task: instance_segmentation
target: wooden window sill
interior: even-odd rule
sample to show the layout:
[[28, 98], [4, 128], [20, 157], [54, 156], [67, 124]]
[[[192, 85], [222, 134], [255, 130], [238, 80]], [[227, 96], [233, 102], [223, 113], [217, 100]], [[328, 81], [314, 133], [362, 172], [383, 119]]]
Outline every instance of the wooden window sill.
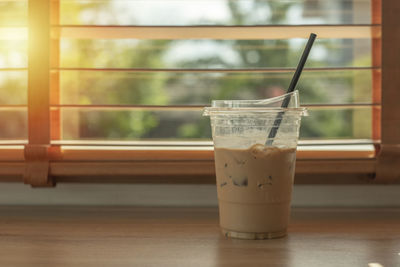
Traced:
[[[2, 229], [0, 266], [9, 266], [166, 266], [306, 266], [400, 266], [400, 227], [400, 209], [316, 209], [302, 208], [293, 210], [288, 237], [280, 239], [257, 241], [227, 239], [220, 233], [218, 223], [218, 212], [216, 208], [161, 208], [117, 207], [112, 208], [86, 207], [0, 207], [0, 228]], [[377, 262], [381, 265], [367, 265]]]
[[[208, 146], [189, 147], [175, 147], [101, 146], [96, 145], [88, 146], [69, 145], [57, 147], [49, 153], [49, 175], [57, 182], [146, 183], [215, 183], [215, 174], [213, 152], [212, 147]], [[374, 179], [376, 171], [376, 159], [373, 145], [360, 145], [356, 146], [344, 145], [335, 145], [331, 146], [307, 146], [299, 147], [297, 155], [295, 184], [350, 184], [381, 183]], [[17, 146], [6, 146], [0, 147], [0, 181], [22, 181], [25, 168], [23, 145]]]

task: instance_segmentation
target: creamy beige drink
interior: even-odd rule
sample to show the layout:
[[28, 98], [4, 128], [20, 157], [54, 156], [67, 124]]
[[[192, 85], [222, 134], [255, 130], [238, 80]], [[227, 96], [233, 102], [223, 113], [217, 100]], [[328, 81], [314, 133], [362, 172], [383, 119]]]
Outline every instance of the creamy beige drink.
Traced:
[[290, 211], [290, 204], [294, 173], [296, 148], [280, 148], [256, 144], [246, 149], [220, 148], [215, 146], [215, 162], [219, 203], [220, 223], [223, 232], [228, 236], [253, 239], [262, 238], [271, 238], [285, 235]]
[[205, 107], [203, 115], [210, 117], [215, 154], [215, 162], [221, 231], [227, 236], [246, 239], [264, 239], [284, 236], [288, 225], [295, 164], [296, 153], [301, 117], [306, 115], [306, 109], [299, 107], [298, 91], [295, 91], [278, 97], [260, 100], [213, 100], [211, 107]]

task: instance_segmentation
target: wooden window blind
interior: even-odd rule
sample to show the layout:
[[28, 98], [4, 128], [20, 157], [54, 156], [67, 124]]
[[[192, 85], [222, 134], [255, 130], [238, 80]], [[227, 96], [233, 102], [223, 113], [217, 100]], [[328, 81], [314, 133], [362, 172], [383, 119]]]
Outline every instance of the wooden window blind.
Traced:
[[0, 174], [3, 181], [23, 180], [34, 186], [50, 186], [58, 182], [120, 182], [213, 183], [215, 178], [212, 145], [208, 120], [201, 117], [201, 110], [211, 99], [236, 98], [263, 98], [282, 93], [290, 79], [310, 31], [317, 33], [318, 38], [299, 84], [301, 100], [311, 113], [303, 120], [296, 170], [296, 183], [362, 183], [399, 182], [399, 173], [396, 169], [400, 152], [399, 108], [395, 101], [399, 96], [400, 81], [398, 55], [400, 23], [393, 11], [399, 11], [400, 6], [395, 0], [295, 0], [281, 1], [227, 0], [209, 1], [151, 0], [145, 1], [15, 0], [1, 2], [0, 27], [3, 38], [0, 43], [3, 53], [0, 58], [0, 115], [3, 119], [0, 153]]

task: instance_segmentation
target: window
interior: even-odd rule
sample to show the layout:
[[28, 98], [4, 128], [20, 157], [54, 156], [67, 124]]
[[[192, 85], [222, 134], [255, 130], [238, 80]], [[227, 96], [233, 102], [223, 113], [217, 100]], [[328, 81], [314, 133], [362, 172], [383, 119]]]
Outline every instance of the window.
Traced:
[[[201, 116], [202, 107], [209, 104], [211, 99], [264, 98], [283, 93], [289, 82], [309, 33], [316, 32], [318, 37], [299, 84], [302, 103], [309, 108], [310, 116], [303, 119], [296, 171], [298, 183], [346, 183], [371, 182], [378, 171], [378, 180], [395, 180], [393, 166], [388, 167], [398, 153], [399, 131], [393, 122], [397, 107], [389, 100], [398, 97], [394, 86], [399, 84], [398, 64], [381, 49], [382, 43], [394, 54], [399, 35], [381, 33], [398, 31], [399, 24], [390, 12], [399, 8], [397, 1], [385, 1], [381, 17], [381, 0], [287, 0], [221, 0], [213, 1], [99, 0], [95, 1], [71, 0], [21, 0], [1, 2], [0, 30], [7, 39], [0, 41], [0, 69], [2, 140], [0, 173], [7, 179], [19, 179], [23, 174], [25, 182], [35, 185], [47, 185], [63, 181], [210, 182], [214, 180], [213, 153], [208, 119]], [[378, 170], [390, 170], [392, 175]], [[29, 46], [26, 41], [28, 27]]]

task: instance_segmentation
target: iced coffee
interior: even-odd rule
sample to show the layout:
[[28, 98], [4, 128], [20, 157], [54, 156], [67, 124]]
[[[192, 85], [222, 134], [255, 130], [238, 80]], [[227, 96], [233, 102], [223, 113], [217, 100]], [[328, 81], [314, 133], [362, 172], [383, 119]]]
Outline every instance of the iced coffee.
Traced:
[[[298, 93], [297, 91], [279, 97], [263, 100], [225, 100], [213, 101], [211, 107], [205, 108], [204, 115], [210, 116], [213, 135], [217, 189], [219, 206], [220, 224], [223, 234], [229, 237], [248, 239], [262, 239], [280, 237], [285, 235], [288, 224], [295, 166], [296, 150], [301, 116], [305, 114], [305, 109], [299, 107]], [[281, 101], [290, 97], [290, 103], [288, 108], [281, 108]], [[277, 133], [272, 139], [268, 135], [272, 130]], [[279, 117], [279, 124], [275, 123]]]

